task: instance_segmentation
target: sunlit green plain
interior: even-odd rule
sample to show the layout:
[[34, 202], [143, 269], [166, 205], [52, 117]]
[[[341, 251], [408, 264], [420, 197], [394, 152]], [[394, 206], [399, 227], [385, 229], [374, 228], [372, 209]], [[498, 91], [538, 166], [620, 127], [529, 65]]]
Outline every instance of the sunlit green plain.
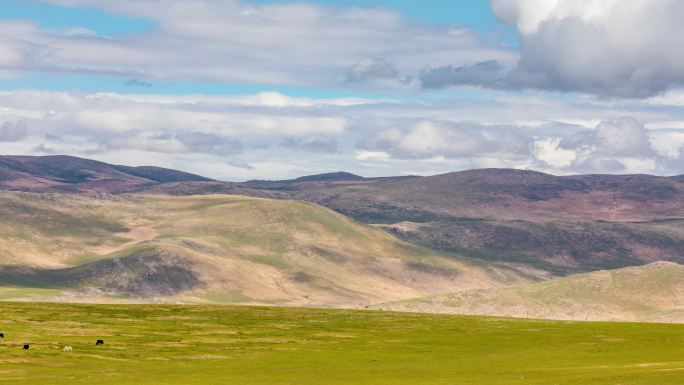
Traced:
[[[684, 371], [684, 325], [660, 324], [570, 322], [322, 309], [154, 305], [98, 305], [19, 303], [1, 303], [0, 308], [0, 331], [6, 335], [0, 342], [0, 383], [73, 384], [469, 384], [680, 384]], [[106, 341], [103, 346], [95, 346], [97, 338]], [[72, 353], [63, 352], [63, 346], [72, 346]], [[27, 352], [21, 348], [26, 342], [32, 346]]]

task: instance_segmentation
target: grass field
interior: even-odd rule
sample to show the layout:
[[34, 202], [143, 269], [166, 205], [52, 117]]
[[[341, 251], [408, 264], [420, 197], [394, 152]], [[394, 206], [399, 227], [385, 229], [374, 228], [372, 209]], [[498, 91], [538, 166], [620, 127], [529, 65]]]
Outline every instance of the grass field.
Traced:
[[[96, 305], [0, 303], [0, 331], [6, 334], [0, 342], [0, 383], [69, 384], [294, 384], [535, 384], [546, 385], [563, 384], [650, 385], [681, 384], [684, 373], [684, 325], [620, 323], [581, 323], [381, 312], [287, 308], [154, 305]], [[62, 347], [73, 346], [73, 353], [63, 353]], [[30, 351], [20, 349], [24, 343], [31, 343]], [[96, 339], [104, 339], [105, 345], [95, 346]]]

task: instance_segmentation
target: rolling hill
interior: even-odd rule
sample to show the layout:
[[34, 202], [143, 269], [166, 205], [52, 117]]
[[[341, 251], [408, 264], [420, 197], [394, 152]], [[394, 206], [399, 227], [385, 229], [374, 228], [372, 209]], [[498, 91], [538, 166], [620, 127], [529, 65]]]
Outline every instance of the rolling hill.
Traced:
[[97, 197], [63, 194], [1, 192], [0, 201], [0, 299], [125, 302], [173, 301], [356, 307], [379, 301], [403, 299], [464, 289], [498, 287], [537, 279], [503, 264], [491, 264], [437, 252], [401, 241], [379, 229], [358, 223], [331, 210], [314, 204], [288, 200], [273, 200], [242, 196], [213, 195], [180, 197], [131, 195]]
[[125, 167], [70, 157], [0, 157], [0, 189], [87, 194], [108, 193], [112, 194], [133, 193], [176, 196], [226, 194], [279, 199], [293, 199], [320, 204], [361, 222], [375, 225], [404, 240], [420, 246], [491, 262], [502, 263], [535, 270], [535, 274], [554, 276], [640, 265], [662, 260], [684, 263], [684, 180], [680, 177], [658, 177], [646, 175], [587, 175], [559, 177], [532, 171], [497, 169], [474, 170], [423, 177], [410, 176], [379, 178], [367, 178], [343, 172], [314, 175], [288, 180], [235, 183], [215, 181], [181, 172], [153, 167]]
[[684, 263], [684, 185], [678, 177], [669, 178], [644, 175], [591, 175], [559, 177], [532, 171], [492, 169], [482, 169], [424, 177], [368, 179], [351, 183], [347, 181], [313, 182], [250, 186], [256, 190], [321, 204], [365, 223], [376, 224], [395, 235], [415, 244], [486, 260], [520, 264], [545, 271], [554, 276], [639, 265], [661, 260]]
[[148, 302], [235, 303], [349, 307], [362, 307], [376, 302], [393, 309], [570, 319], [606, 319], [663, 321], [684, 321], [679, 303], [684, 275], [681, 265], [655, 262], [663, 260], [684, 263], [683, 182], [677, 177], [591, 175], [562, 177], [520, 170], [477, 170], [426, 177], [366, 178], [342, 172], [278, 181], [220, 182], [172, 170], [149, 167], [126, 167], [68, 157], [0, 157], [0, 190], [22, 190], [38, 192], [0, 191], [0, 299], [47, 300], [78, 302]]
[[666, 262], [659, 262], [642, 266], [580, 274], [529, 285], [499, 289], [483, 290], [475, 290], [379, 305], [384, 309], [425, 312], [449, 313], [571, 320], [610, 320], [652, 322], [684, 322], [684, 266]]

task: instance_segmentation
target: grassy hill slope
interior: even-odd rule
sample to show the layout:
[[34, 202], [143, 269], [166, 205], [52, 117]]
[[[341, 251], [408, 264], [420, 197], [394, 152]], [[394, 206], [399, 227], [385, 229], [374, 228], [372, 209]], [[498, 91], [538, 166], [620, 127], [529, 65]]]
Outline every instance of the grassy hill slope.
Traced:
[[54, 299], [68, 301], [162, 301], [268, 303], [322, 306], [360, 306], [373, 302], [402, 299], [466, 289], [495, 287], [529, 281], [528, 277], [506, 266], [483, 263], [436, 252], [401, 241], [379, 229], [358, 223], [327, 208], [304, 202], [221, 195], [191, 196], [123, 196], [99, 198], [72, 195], [1, 192], [0, 197], [0, 286], [0, 298]]
[[576, 320], [611, 320], [673, 322], [684, 322], [684, 266], [666, 262], [658, 262], [649, 265], [575, 275], [525, 286], [486, 290], [476, 290], [404, 301], [383, 305], [382, 308], [412, 311], [469, 314], [483, 314], [520, 317]]

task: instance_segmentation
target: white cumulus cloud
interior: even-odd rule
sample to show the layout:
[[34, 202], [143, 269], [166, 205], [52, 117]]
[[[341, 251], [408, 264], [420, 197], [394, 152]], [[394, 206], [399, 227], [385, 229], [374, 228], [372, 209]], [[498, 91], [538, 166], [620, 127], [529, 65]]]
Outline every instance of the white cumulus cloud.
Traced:
[[684, 31], [681, 17], [684, 13], [684, 0], [492, 0], [492, 7], [499, 20], [516, 26], [519, 32], [521, 51], [521, 57], [517, 66], [509, 75], [509, 87], [529, 87], [554, 90], [583, 92], [607, 96], [630, 97], [646, 97], [684, 85], [684, 52], [679, 48]]

